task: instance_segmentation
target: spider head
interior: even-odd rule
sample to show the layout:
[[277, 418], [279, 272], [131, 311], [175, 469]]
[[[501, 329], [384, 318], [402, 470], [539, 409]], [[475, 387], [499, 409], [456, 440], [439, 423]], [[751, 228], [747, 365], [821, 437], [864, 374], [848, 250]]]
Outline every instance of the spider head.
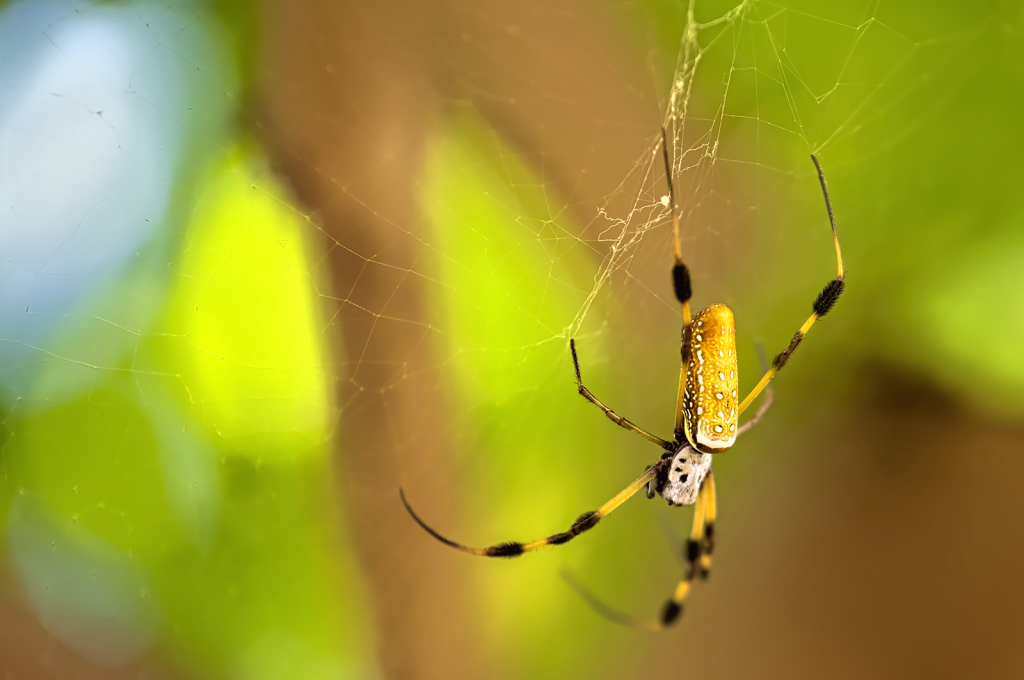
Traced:
[[674, 454], [670, 463], [659, 476], [657, 492], [671, 505], [691, 505], [695, 503], [701, 487], [711, 467], [712, 459], [712, 454], [699, 452], [685, 442]]

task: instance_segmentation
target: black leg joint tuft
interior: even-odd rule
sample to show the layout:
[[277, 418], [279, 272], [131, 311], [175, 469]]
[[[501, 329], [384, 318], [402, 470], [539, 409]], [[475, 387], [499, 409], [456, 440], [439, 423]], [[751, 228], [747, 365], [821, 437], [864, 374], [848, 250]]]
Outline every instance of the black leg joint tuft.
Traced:
[[550, 545], [560, 545], [565, 543], [572, 539], [576, 535], [571, 532], [565, 532], [553, 535], [548, 538], [547, 541]]
[[814, 302], [813, 311], [818, 317], [822, 317], [830, 311], [839, 298], [844, 289], [844, 279], [836, 278], [825, 286]]
[[692, 563], [697, 561], [700, 556], [700, 543], [691, 539], [687, 541], [686, 552], [686, 557], [688, 561]]
[[596, 511], [584, 513], [577, 518], [571, 529], [574, 535], [590, 529], [594, 527], [599, 522], [601, 518]]
[[692, 292], [690, 274], [686, 265], [678, 262], [673, 268], [672, 273], [674, 288], [676, 296], [680, 303], [688, 302], [692, 296]]
[[516, 542], [507, 542], [495, 546], [489, 547], [486, 551], [487, 556], [494, 557], [515, 557], [523, 554], [523, 544]]
[[666, 626], [671, 625], [679, 616], [682, 612], [682, 606], [671, 599], [666, 602], [661, 617], [661, 623]]

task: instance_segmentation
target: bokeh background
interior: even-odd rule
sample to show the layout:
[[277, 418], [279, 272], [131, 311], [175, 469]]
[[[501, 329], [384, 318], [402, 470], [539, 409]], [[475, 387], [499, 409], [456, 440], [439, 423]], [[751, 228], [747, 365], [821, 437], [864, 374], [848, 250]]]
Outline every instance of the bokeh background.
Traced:
[[[1020, 3], [896, 2], [629, 1], [135, 2], [18, 1], [0, 2], [0, 669], [6, 678], [273, 678], [1020, 677], [1024, 672], [1024, 285], [1024, 125], [1024, 12]], [[743, 391], [757, 380], [756, 342], [773, 354], [784, 347], [835, 267], [826, 215], [809, 153], [819, 155], [830, 185], [849, 275], [845, 298], [811, 333], [776, 382], [776, 403], [761, 425], [715, 462], [720, 514], [714, 575], [694, 589], [681, 623], [662, 635], [619, 628], [591, 611], [562, 579], [569, 571], [621, 611], [653, 617], [676, 582], [691, 511], [637, 497], [579, 541], [509, 561], [476, 559], [438, 545], [410, 521], [397, 497], [400, 485], [424, 517], [450, 536], [474, 545], [547, 536], [612, 496], [656, 458], [659, 450], [611, 424], [576, 394], [567, 340], [576, 337], [586, 383], [615, 410], [667, 438], [673, 423], [681, 317], [670, 288], [671, 234], [658, 139], [665, 124], [673, 142], [685, 258], [693, 271], [696, 307], [724, 301], [737, 312]]]

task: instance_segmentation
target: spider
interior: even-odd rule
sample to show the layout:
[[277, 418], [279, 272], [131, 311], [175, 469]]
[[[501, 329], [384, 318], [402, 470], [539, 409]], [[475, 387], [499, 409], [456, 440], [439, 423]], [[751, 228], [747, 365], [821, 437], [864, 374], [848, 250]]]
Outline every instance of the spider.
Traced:
[[682, 309], [681, 366], [677, 397], [674, 439], [669, 442], [643, 429], [609, 409], [583, 383], [574, 339], [569, 340], [579, 394], [600, 409], [612, 422], [664, 449], [660, 459], [628, 486], [596, 510], [580, 515], [568, 530], [529, 543], [507, 542], [477, 549], [450, 540], [431, 528], [413, 511], [400, 488], [401, 499], [412, 518], [434, 538], [451, 547], [478, 556], [511, 558], [550, 545], [563, 545], [592, 527], [645, 487], [648, 499], [660, 494], [670, 505], [695, 505], [691, 534], [685, 547], [686, 571], [656, 621], [635, 621], [607, 607], [579, 585], [574, 585], [586, 600], [602, 614], [618, 622], [649, 629], [667, 628], [679, 618], [695, 577], [708, 578], [715, 538], [717, 495], [712, 468], [712, 457], [729, 449], [738, 437], [756, 425], [771, 403], [771, 390], [756, 413], [741, 426], [738, 418], [786, 364], [812, 325], [831, 310], [844, 290], [844, 267], [833, 211], [821, 165], [812, 154], [828, 212], [836, 254], [838, 274], [815, 298], [812, 313], [782, 352], [777, 355], [754, 388], [742, 401], [738, 401], [738, 375], [734, 313], [725, 304], [712, 304], [691, 317], [689, 302], [692, 294], [689, 270], [682, 260], [677, 213], [666, 132], [662, 128], [662, 144], [671, 211], [674, 244], [673, 289]]

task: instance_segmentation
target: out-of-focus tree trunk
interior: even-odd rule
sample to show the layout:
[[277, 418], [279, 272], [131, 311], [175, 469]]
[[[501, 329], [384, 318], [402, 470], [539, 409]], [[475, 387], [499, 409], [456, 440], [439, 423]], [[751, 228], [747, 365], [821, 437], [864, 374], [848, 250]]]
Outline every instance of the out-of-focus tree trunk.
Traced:
[[[587, 10], [572, 3], [342, 3], [308, 1], [269, 4], [264, 92], [257, 120], [278, 168], [288, 176], [321, 233], [317, 240], [329, 259], [333, 289], [324, 302], [338, 348], [338, 477], [355, 531], [355, 546], [371, 591], [382, 667], [389, 677], [476, 678], [481, 676], [478, 633], [460, 565], [427, 541], [409, 519], [398, 500], [398, 485], [415, 481], [425, 515], [445, 518], [446, 458], [452, 453], [441, 432], [445, 406], [432, 347], [431, 314], [424, 300], [423, 273], [432, 253], [417, 212], [415, 190], [426, 138], [443, 107], [466, 95], [532, 158], [542, 162], [563, 191], [588, 197], [576, 207], [584, 223], [596, 214], [599, 196], [612, 190], [639, 150], [614, 140], [618, 131], [657, 127], [655, 102], [607, 94], [631, 91], [633, 78], [619, 69], [599, 28], [578, 20]], [[597, 155], [602, 159], [579, 186], [571, 169]], [[596, 137], [609, 146], [593, 149]], [[515, 100], [515, 107], [493, 105]]]

